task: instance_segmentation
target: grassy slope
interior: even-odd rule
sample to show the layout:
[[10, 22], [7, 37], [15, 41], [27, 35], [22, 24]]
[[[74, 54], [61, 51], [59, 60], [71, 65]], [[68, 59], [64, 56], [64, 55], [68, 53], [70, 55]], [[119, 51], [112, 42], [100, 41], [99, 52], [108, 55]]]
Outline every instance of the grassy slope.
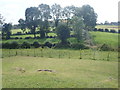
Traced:
[[[2, 72], [3, 78], [3, 88], [117, 88], [118, 86], [117, 78], [118, 72], [118, 66], [117, 62], [99, 61], [89, 60], [71, 59], [57, 59], [49, 58], [31, 57], [27, 57], [15, 56], [17, 57], [3, 58], [3, 74]], [[38, 69], [51, 69], [56, 72], [37, 72]], [[24, 73], [22, 73], [14, 68], [21, 67], [25, 69], [27, 71]]]
[[118, 34], [113, 33], [99, 32], [90, 32], [93, 37], [94, 41], [98, 44], [104, 44], [104, 43], [112, 46], [113, 47], [117, 47], [118, 45]]

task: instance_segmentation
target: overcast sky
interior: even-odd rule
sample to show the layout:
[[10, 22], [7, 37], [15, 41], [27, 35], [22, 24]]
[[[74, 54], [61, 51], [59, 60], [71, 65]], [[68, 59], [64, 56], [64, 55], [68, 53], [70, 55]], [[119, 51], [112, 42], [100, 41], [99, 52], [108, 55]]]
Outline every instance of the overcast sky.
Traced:
[[19, 19], [22, 18], [24, 19], [25, 17], [25, 12], [26, 8], [34, 6], [38, 7], [37, 6], [42, 3], [46, 4], [51, 5], [55, 3], [59, 4], [63, 7], [67, 6], [72, 5], [79, 7], [81, 7], [83, 5], [88, 4], [93, 7], [95, 11], [98, 15], [98, 17], [97, 21], [100, 22], [108, 21], [111, 22], [118, 21], [118, 1], [120, 0], [0, 0], [0, 12], [5, 19], [5, 23], [6, 21], [7, 23], [12, 22], [13, 24], [17, 24]]

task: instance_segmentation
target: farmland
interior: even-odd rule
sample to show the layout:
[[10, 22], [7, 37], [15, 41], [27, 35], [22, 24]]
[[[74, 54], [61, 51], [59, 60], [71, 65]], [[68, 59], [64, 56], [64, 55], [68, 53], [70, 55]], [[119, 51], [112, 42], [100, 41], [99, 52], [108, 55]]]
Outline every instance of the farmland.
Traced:
[[[82, 60], [78, 59], [67, 59], [63, 58], [59, 59], [55, 58], [37, 57], [18, 56], [13, 56], [15, 57], [3, 58], [3, 74], [2, 72], [3, 78], [3, 88], [117, 88], [118, 86], [118, 72], [118, 63], [113, 61], [97, 61], [85, 59]], [[49, 69], [53, 71], [54, 72], [40, 71], [42, 72], [36, 71], [39, 69]], [[22, 68], [26, 71], [24, 72], [19, 71], [19, 68]]]
[[120, 27], [115, 25], [97, 25], [96, 28], [98, 28], [99, 30], [99, 28], [103, 29], [107, 29], [106, 28], [110, 30], [110, 29], [114, 29], [114, 30], [118, 31], [119, 28], [120, 30]]
[[[78, 7], [78, 6], [71, 5], [62, 7], [60, 4], [56, 4], [54, 0], [54, 5], [49, 5], [41, 2], [40, 5], [37, 1], [36, 6], [23, 7], [23, 11], [19, 4], [23, 2], [17, 2], [16, 3], [17, 8], [11, 7], [10, 9], [13, 11], [17, 10], [22, 14], [20, 15], [16, 12], [14, 12], [14, 15], [8, 13], [13, 13], [8, 11], [6, 6], [6, 14], [10, 14], [9, 17], [5, 17], [0, 14], [0, 35], [1, 40], [0, 41], [1, 59], [2, 65], [0, 64], [2, 71], [2, 82], [2, 86], [0, 83], [0, 87], [5, 88], [48, 88], [118, 88], [118, 68], [119, 60], [120, 56], [118, 54], [120, 50], [118, 39], [119, 34], [120, 30], [119, 26], [117, 26], [120, 22], [108, 22], [106, 16], [103, 12], [101, 17], [98, 18], [98, 15], [92, 6], [89, 5], [89, 3]], [[107, 20], [104, 23], [99, 20], [101, 18]], [[30, 2], [26, 3], [24, 5], [30, 4]], [[13, 1], [11, 4], [14, 6]], [[99, 22], [97, 26], [97, 21]], [[7, 2], [5, 6], [8, 4]], [[6, 23], [6, 19], [8, 19]]]
[[[3, 73], [2, 71], [3, 79], [3, 88], [117, 88], [118, 86], [118, 60], [119, 56], [117, 51], [100, 51], [100, 50], [96, 48], [83, 50], [75, 50], [70, 48], [68, 49], [60, 49], [50, 48], [44, 47], [46, 48], [41, 48], [21, 49], [2, 49], [2, 55]], [[90, 33], [94, 42], [96, 46], [100, 46], [104, 44], [110, 45], [112, 48], [116, 49], [118, 46], [118, 33], [97, 32], [90, 31], [89, 33]], [[58, 43], [61, 41], [57, 38], [53, 38], [35, 39], [23, 39], [26, 37], [33, 37], [33, 35], [30, 34], [26, 35], [16, 35], [10, 36], [14, 38], [17, 37], [22, 37], [22, 39], [16, 39], [2, 40], [3, 43], [10, 42], [8, 43], [15, 41], [21, 44], [26, 41], [30, 43], [31, 44], [36, 41], [42, 44], [46, 42], [54, 43]], [[76, 38], [72, 37], [67, 40], [71, 43], [75, 43], [77, 42]], [[14, 34], [18, 32], [23, 32], [19, 29], [15, 29], [17, 30], [12, 30], [13, 35]], [[52, 72], [44, 71], [38, 71], [36, 70], [41, 69], [52, 70]], [[48, 33], [48, 36], [56, 36], [56, 33]], [[25, 70], [25, 72], [23, 72], [19, 70], [21, 68]], [[41, 36], [38, 33], [37, 36]], [[99, 27], [101, 26], [96, 26]]]

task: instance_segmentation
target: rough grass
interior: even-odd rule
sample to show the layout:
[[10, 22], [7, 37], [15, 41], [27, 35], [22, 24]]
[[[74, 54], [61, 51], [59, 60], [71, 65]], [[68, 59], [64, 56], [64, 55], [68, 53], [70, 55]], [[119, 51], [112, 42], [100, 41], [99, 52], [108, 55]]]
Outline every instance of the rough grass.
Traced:
[[98, 44], [107, 44], [114, 48], [117, 48], [118, 46], [118, 34], [117, 33], [113, 33], [101, 32], [90, 32], [90, 34], [91, 34], [93, 38], [95, 43]]
[[[118, 64], [117, 62], [99, 61], [90, 60], [70, 59], [63, 59], [47, 58], [35, 57], [17, 56], [13, 56], [15, 57], [3, 58], [2, 62], [3, 70], [2, 74], [3, 76], [2, 83], [3, 81], [3, 88], [118, 88]], [[54, 71], [56, 72], [40, 72], [36, 71], [39, 69], [50, 69]], [[25, 72], [23, 73], [15, 68], [24, 68], [25, 70]]]
[[70, 59], [81, 59], [79, 58], [83, 59], [92, 60], [107, 61], [118, 61], [118, 52], [108, 51], [100, 51], [89, 49], [91, 50], [78, 50], [62, 49], [51, 49], [47, 48], [41, 49], [42, 48], [39, 48], [35, 49], [9, 49], [11, 50], [7, 49], [3, 49], [2, 52], [3, 50], [2, 56], [3, 58], [8, 57], [15, 56], [17, 52], [17, 56], [26, 56], [41, 57], [51, 58], [55, 58], [59, 59], [57, 58]]

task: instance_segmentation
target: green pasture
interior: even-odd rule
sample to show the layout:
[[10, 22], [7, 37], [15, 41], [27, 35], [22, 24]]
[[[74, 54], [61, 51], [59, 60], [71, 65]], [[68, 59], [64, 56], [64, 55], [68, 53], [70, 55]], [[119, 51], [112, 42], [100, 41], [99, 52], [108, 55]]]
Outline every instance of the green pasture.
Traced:
[[101, 51], [93, 49], [80, 50], [64, 49], [52, 49], [45, 47], [47, 48], [45, 48], [41, 49], [43, 48], [29, 49], [3, 49], [2, 52], [2, 56], [3, 58], [7, 57], [16, 56], [25, 56], [40, 57], [51, 58], [55, 58], [59, 59], [57, 58], [70, 59], [78, 59], [93, 60], [108, 61], [118, 61], [118, 52], [108, 51]]
[[[118, 62], [110, 61], [98, 61], [85, 59], [81, 60], [79, 59], [75, 59], [59, 58], [61, 59], [55, 58], [38, 57], [18, 56], [15, 56], [11, 57], [7, 57], [2, 59], [2, 82], [3, 88], [118, 88]], [[44, 71], [36, 71], [39, 69], [45, 69], [52, 70], [52, 72]], [[20, 69], [24, 70], [25, 72], [20, 71]]]
[[118, 29], [118, 26], [114, 25], [97, 25], [96, 28], [100, 29], [98, 28], [105, 29], [110, 29], [108, 30], [113, 29], [117, 31], [118, 31], [119, 28], [120, 30], [120, 26]]
[[[16, 34], [18, 32], [24, 33], [23, 32], [21, 29], [13, 29], [11, 30], [12, 34]], [[27, 30], [25, 32], [31, 31], [29, 29], [25, 29]]]
[[101, 32], [90, 32], [90, 33], [93, 38], [95, 43], [100, 45], [103, 44], [107, 44], [114, 48], [118, 47], [118, 34], [117, 33], [113, 33]]

